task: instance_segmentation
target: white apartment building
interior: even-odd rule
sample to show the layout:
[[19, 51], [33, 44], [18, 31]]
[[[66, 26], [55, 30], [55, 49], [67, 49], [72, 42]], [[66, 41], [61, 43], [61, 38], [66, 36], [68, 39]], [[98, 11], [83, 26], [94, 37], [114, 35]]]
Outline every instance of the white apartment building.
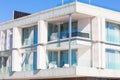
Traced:
[[27, 80], [31, 79], [52, 80], [120, 80], [120, 12], [117, 12], [102, 8], [82, 3], [78, 2], [73, 2], [68, 4], [67, 4], [54, 8], [40, 12], [27, 16], [19, 18], [6, 22], [0, 24], [0, 79], [17, 79], [22, 80], [20, 79]]

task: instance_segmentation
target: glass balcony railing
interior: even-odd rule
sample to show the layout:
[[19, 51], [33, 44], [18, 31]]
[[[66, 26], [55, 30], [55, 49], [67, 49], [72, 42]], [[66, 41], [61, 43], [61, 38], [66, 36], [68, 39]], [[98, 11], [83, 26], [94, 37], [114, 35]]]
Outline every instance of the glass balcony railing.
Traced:
[[6, 67], [2, 67], [0, 68], [0, 72], [4, 73], [2, 72], [7, 72], [7, 71]]
[[[89, 34], [87, 33], [79, 32], [75, 31], [77, 32], [72, 32], [71, 35], [73, 37], [80, 37], [89, 38]], [[69, 33], [65, 33], [63, 31], [60, 35], [60, 39], [67, 38], [69, 38]]]
[[[64, 31], [65, 32], [57, 33], [52, 33], [50, 36], [50, 40], [49, 41], [57, 40], [62, 39], [69, 38], [69, 33]], [[74, 31], [76, 32], [72, 32], [71, 35], [73, 37], [77, 37], [90, 38], [90, 37], [89, 33], [80, 32], [78, 31]]]
[[1, 67], [0, 69], [0, 73], [3, 73], [12, 72], [12, 67]]
[[28, 71], [33, 70], [33, 64], [24, 64], [22, 67], [22, 71]]

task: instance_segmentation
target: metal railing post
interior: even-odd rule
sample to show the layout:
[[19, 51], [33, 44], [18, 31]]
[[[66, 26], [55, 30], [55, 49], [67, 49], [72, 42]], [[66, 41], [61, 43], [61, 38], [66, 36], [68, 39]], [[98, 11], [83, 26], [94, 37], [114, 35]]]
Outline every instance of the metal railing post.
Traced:
[[71, 57], [72, 59], [71, 55], [72, 56], [71, 52], [72, 54], [71, 45], [71, 36], [72, 24], [72, 18], [70, 13], [69, 15], [69, 66], [73, 65], [72, 64], [71, 59], [72, 61]]

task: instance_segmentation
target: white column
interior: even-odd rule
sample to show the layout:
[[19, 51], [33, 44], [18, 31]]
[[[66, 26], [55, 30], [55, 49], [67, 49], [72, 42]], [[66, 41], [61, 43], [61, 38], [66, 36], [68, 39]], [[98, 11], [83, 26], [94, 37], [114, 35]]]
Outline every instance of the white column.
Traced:
[[97, 17], [93, 18], [92, 23], [92, 40], [97, 42], [93, 43], [92, 50], [93, 54], [92, 52], [93, 56], [93, 67], [102, 68], [106, 67], [105, 66], [105, 44], [101, 42], [104, 42], [105, 40], [105, 35], [106, 37], [105, 33], [106, 35], [105, 30], [105, 19], [104, 18], [100, 16], [101, 17]]
[[[101, 41], [104, 41], [102, 42], [106, 41], [106, 22], [104, 17], [101, 17]], [[102, 49], [101, 47], [101, 68], [105, 68], [105, 67], [106, 63], [105, 65], [106, 60], [105, 57], [106, 59], [105, 54], [105, 44], [103, 42], [101, 45]]]
[[8, 29], [7, 32], [7, 37], [6, 44], [6, 48], [7, 50], [11, 49], [10, 46], [11, 42], [10, 44], [10, 36], [12, 33], [10, 29]]
[[101, 40], [101, 35], [99, 34], [101, 34], [100, 30], [101, 28], [100, 17], [94, 17], [92, 20], [92, 40], [97, 42], [94, 42], [96, 43], [93, 43], [92, 48], [92, 64], [93, 62], [92, 66], [96, 68], [100, 68], [101, 66], [101, 44], [99, 43], [98, 42], [99, 41]]
[[21, 66], [22, 60], [21, 53], [19, 49], [21, 46], [21, 36], [22, 32], [21, 34], [21, 29], [17, 28], [13, 28], [13, 46], [14, 50], [12, 52], [12, 71], [21, 71]]
[[46, 45], [45, 45], [47, 42], [47, 22], [43, 21], [45, 20], [41, 20], [39, 21], [38, 22], [38, 44], [42, 44], [43, 45], [38, 45], [37, 50], [37, 69], [46, 69], [47, 67], [46, 63], [47, 65], [47, 56]]

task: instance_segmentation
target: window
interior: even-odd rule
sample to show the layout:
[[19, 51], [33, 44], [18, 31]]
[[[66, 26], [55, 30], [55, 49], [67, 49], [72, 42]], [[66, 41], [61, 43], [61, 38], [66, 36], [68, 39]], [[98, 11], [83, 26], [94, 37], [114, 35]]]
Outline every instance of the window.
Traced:
[[111, 42], [120, 43], [120, 25], [112, 23], [107, 22], [106, 25], [107, 23], [106, 28], [106, 37], [107, 41]]
[[0, 39], [1, 45], [1, 50], [6, 50], [7, 46], [6, 48], [7, 44], [7, 30], [3, 31], [1, 31], [1, 41]]
[[6, 72], [10, 66], [9, 66], [8, 62], [9, 64], [8, 60], [9, 61], [8, 57], [0, 57], [0, 72]]
[[22, 44], [25, 46], [29, 46], [35, 44], [37, 44], [38, 34], [38, 33], [37, 29], [38, 31], [37, 26], [34, 26], [32, 27], [23, 28], [22, 33]]
[[[68, 38], [69, 36], [69, 24], [68, 23], [64, 23], [60, 25], [60, 31], [61, 35], [60, 33], [61, 36], [59, 37], [64, 38]], [[78, 32], [77, 31], [77, 22], [72, 22], [72, 33]]]
[[[64, 50], [66, 51], [60, 51], [60, 53], [59, 55], [57, 51], [48, 51], [48, 64], [49, 62], [48, 67], [50, 67], [52, 63], [52, 67], [53, 66], [56, 67], [54, 66], [61, 67], [65, 67], [67, 64], [69, 67], [69, 63], [68, 60], [69, 62], [68, 57], [68, 50]], [[77, 60], [76, 56], [77, 58], [76, 53], [77, 51], [76, 50], [72, 50], [72, 58], [71, 63], [72, 61], [72, 66], [76, 66], [77, 64]]]
[[49, 64], [51, 64], [58, 65], [58, 52], [56, 51], [48, 51], [48, 58]]
[[22, 56], [22, 69], [23, 71], [36, 70], [37, 68], [37, 52], [33, 52], [29, 53], [23, 53]]
[[[59, 31], [58, 28], [59, 30], [58, 25], [49, 23], [48, 26], [48, 41], [56, 40], [62, 38], [63, 39], [64, 38], [68, 38], [69, 34], [69, 26], [68, 22], [66, 23], [60, 24], [60, 33], [57, 31]], [[77, 21], [73, 22], [72, 23], [72, 33], [77, 32]], [[58, 35], [58, 33], [59, 33], [59, 34]], [[60, 35], [60, 36], [59, 37], [59, 35]]]
[[12, 48], [12, 29], [8, 29], [10, 30], [5, 30], [0, 32], [0, 36], [1, 40], [0, 38], [0, 43], [1, 45], [0, 46], [1, 50], [7, 50]]
[[106, 49], [106, 68], [111, 69], [120, 69], [120, 51], [110, 49]]
[[7, 67], [7, 63], [8, 57], [0, 57], [0, 68], [5, 67]]
[[48, 41], [53, 40], [57, 40], [58, 36], [58, 25], [52, 24], [49, 23], [48, 26]]
[[[69, 64], [68, 59], [68, 55], [69, 55], [67, 50], [65, 51], [61, 51], [60, 58], [60, 67], [62, 67]], [[72, 60], [71, 61], [73, 66], [76, 66], [77, 65], [76, 54], [76, 50], [72, 50], [72, 57], [71, 55], [72, 59], [71, 57]]]

